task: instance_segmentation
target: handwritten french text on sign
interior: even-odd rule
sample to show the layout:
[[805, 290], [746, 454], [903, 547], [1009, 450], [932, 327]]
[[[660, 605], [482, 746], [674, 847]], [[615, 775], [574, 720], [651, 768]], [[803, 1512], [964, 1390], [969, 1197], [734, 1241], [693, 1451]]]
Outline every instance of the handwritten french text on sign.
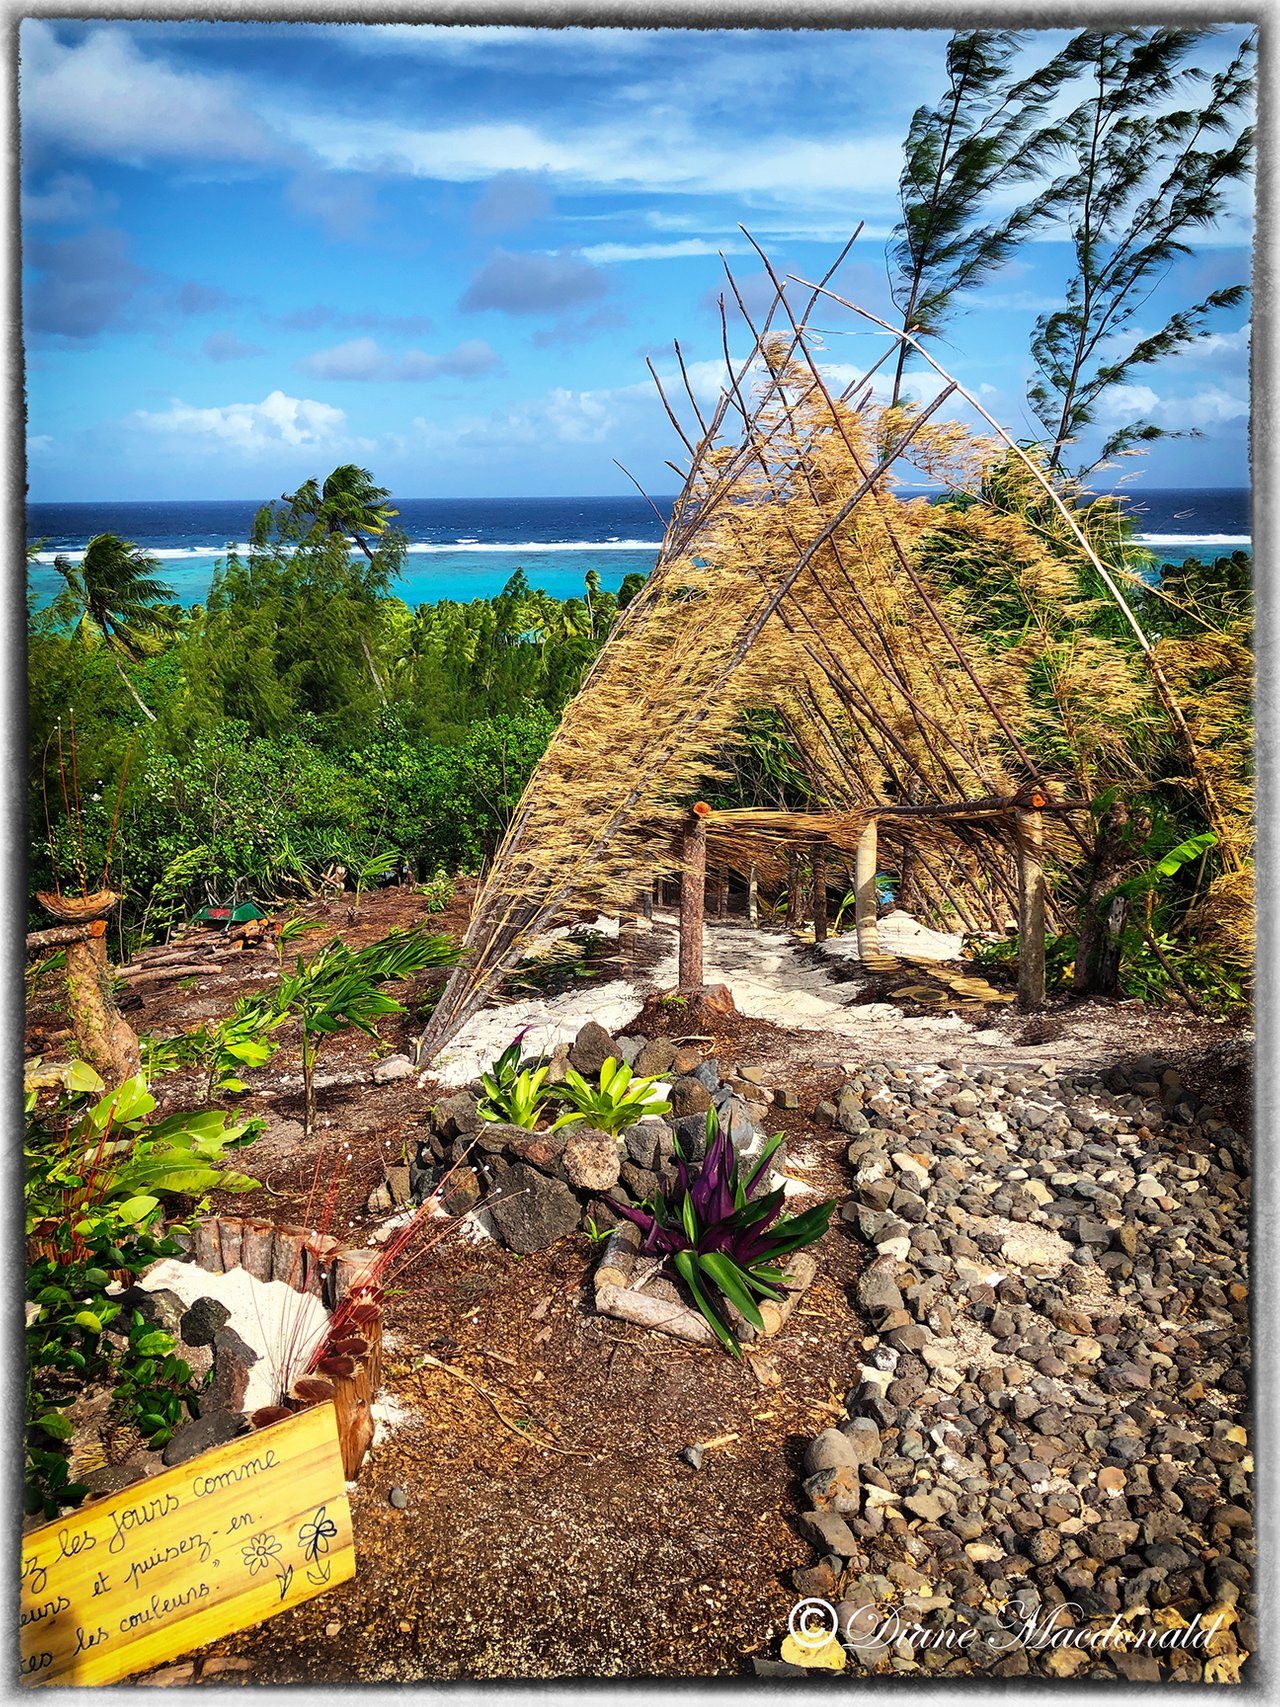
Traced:
[[24, 1682], [107, 1685], [272, 1616], [354, 1576], [352, 1533], [333, 1405], [323, 1404], [237, 1440], [26, 1535], [22, 1552], [21, 1649]]

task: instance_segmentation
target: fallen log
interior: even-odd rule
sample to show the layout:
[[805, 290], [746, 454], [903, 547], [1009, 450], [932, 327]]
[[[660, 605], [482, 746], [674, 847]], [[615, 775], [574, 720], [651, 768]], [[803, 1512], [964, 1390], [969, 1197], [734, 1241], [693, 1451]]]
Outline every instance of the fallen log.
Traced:
[[87, 925], [80, 925], [66, 924], [26, 933], [26, 948], [28, 953], [47, 947], [55, 947], [86, 940], [88, 933]]

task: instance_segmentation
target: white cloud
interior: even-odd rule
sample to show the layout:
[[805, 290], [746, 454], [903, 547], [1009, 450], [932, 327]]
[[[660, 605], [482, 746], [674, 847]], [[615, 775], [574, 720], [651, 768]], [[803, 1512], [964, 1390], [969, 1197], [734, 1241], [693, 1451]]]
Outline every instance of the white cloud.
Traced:
[[727, 238], [721, 241], [701, 239], [689, 239], [668, 243], [639, 244], [605, 243], [588, 246], [578, 251], [581, 257], [592, 262], [604, 264], [629, 261], [674, 259], [731, 253], [749, 253], [751, 247], [740, 238], [734, 239]]
[[1118, 385], [1105, 392], [1099, 402], [1097, 416], [1100, 426], [1117, 426], [1142, 418], [1174, 431], [1215, 426], [1248, 418], [1250, 406], [1248, 396], [1214, 385], [1205, 386], [1190, 394], [1162, 396], [1145, 384]]
[[70, 46], [60, 41], [55, 23], [27, 18], [20, 28], [22, 124], [27, 133], [92, 154], [129, 161], [195, 156], [203, 159], [269, 161], [286, 159], [292, 153], [281, 137], [252, 110], [234, 79], [175, 69], [161, 60], [143, 57], [124, 29], [105, 25]]
[[413, 348], [398, 354], [385, 350], [373, 338], [363, 337], [314, 353], [299, 363], [304, 370], [319, 378], [342, 381], [430, 381], [444, 377], [476, 377], [493, 371], [502, 365], [499, 357], [487, 342], [478, 339], [466, 340], [445, 354], [433, 355]]
[[346, 416], [342, 410], [311, 399], [294, 398], [276, 389], [259, 403], [233, 403], [221, 406], [197, 407], [177, 399], [163, 412], [136, 411], [128, 419], [146, 431], [165, 436], [215, 442], [241, 453], [252, 453], [287, 446], [326, 446], [345, 440]]

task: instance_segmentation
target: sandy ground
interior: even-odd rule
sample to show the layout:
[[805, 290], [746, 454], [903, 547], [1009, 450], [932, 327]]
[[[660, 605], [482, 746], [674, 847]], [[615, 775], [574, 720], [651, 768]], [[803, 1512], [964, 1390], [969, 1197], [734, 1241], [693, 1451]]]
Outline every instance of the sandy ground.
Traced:
[[[813, 960], [813, 945], [786, 931], [753, 928], [740, 922], [706, 921], [705, 974], [707, 982], [728, 984], [740, 1013], [800, 1031], [822, 1033], [873, 1050], [884, 1049], [890, 1034], [930, 1040], [936, 1049], [952, 1034], [963, 1034], [980, 1045], [1006, 1042], [1003, 1032], [977, 1030], [954, 1016], [907, 1018], [893, 1003], [854, 1004], [868, 983], [848, 973], [859, 957], [853, 935], [832, 938], [819, 952], [839, 966], [838, 977]], [[632, 978], [618, 978], [554, 998], [534, 997], [483, 1010], [464, 1026], [433, 1064], [433, 1076], [448, 1086], [465, 1085], [475, 1078], [521, 1030], [527, 1028], [526, 1054], [549, 1053], [558, 1043], [571, 1042], [582, 1025], [592, 1018], [612, 1032], [627, 1023], [647, 996], [675, 986], [678, 952], [675, 915], [658, 913], [653, 921], [639, 921], [639, 963], [653, 963]], [[899, 912], [880, 921], [878, 933], [881, 952], [943, 961], [959, 959], [962, 937], [931, 930]], [[617, 935], [617, 922], [600, 918], [590, 928], [604, 935]], [[532, 946], [536, 954], [567, 933], [561, 928]]]

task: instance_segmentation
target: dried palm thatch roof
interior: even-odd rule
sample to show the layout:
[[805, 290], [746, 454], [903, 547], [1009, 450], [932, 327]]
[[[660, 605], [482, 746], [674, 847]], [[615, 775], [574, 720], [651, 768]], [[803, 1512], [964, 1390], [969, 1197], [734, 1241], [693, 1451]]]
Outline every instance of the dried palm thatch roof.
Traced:
[[[577, 905], [630, 911], [657, 871], [672, 868], [688, 802], [713, 784], [750, 708], [769, 707], [780, 719], [820, 809], [822, 841], [847, 853], [869, 807], [1008, 801], [1033, 783], [1053, 799], [1091, 795], [1098, 778], [1133, 768], [1133, 728], [1167, 722], [1171, 693], [1113, 577], [1039, 468], [1000, 431], [980, 439], [942, 413], [962, 389], [945, 374], [931, 402], [888, 411], [873, 402], [874, 366], [837, 395], [826, 379], [823, 341], [805, 325], [831, 278], [807, 287], [798, 312], [780, 281], [764, 324], [753, 326], [730, 273], [729, 282], [753, 341], [747, 357], [734, 362], [722, 303], [725, 378], [713, 410], [702, 411], [675, 346], [693, 424], [683, 426], [660, 384], [658, 391], [689, 456], [683, 484], [648, 582], [621, 614], [528, 784], [475, 902], [463, 961], [444, 991], [421, 1044], [428, 1059], [480, 1004], [527, 941]], [[1014, 898], [1008, 816], [948, 825], [888, 819], [886, 836], [918, 852], [926, 895], [966, 916], [997, 894]], [[723, 816], [712, 829], [714, 856], [739, 865], [744, 854], [767, 866], [779, 859], [780, 827]], [[1081, 639], [1069, 616], [1097, 596], [1116, 600], [1142, 644]], [[921, 474], [985, 501], [953, 512], [897, 494], [898, 479]], [[995, 470], [1006, 483], [1048, 492], [1049, 527], [1024, 504], [1003, 510], [990, 501]], [[1065, 862], [1085, 848], [1084, 831], [1065, 812], [1049, 820], [1047, 848]], [[940, 528], [950, 529], [949, 563], [972, 550], [981, 570], [971, 585], [930, 565]], [[994, 586], [1007, 607], [998, 625], [983, 602]], [[1174, 703], [1193, 766], [1195, 746]], [[814, 816], [795, 830], [813, 842]]]

